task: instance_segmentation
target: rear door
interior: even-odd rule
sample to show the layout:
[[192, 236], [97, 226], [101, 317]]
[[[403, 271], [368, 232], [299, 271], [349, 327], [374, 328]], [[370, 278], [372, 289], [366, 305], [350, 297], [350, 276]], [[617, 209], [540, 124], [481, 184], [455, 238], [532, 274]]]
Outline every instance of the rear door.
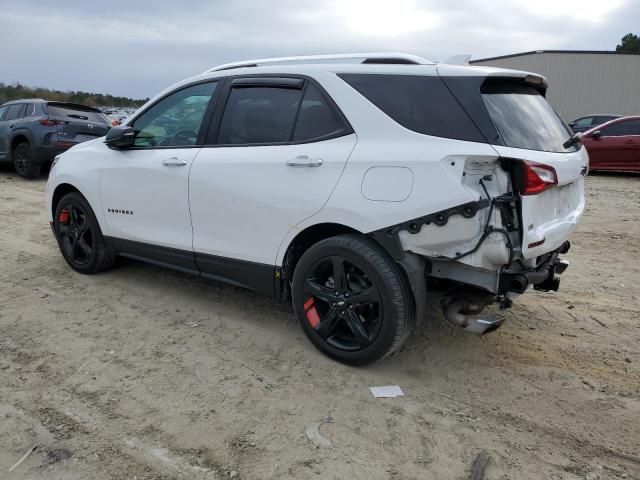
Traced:
[[7, 157], [9, 141], [9, 125], [4, 121], [4, 117], [9, 107], [7, 106], [2, 106], [0, 109], [0, 160], [5, 160]]
[[50, 120], [56, 121], [59, 141], [71, 143], [78, 143], [94, 139], [105, 135], [109, 129], [110, 125], [107, 117], [98, 110], [91, 107], [66, 103], [49, 102], [47, 105], [47, 112]]
[[13, 104], [6, 106], [3, 117], [0, 117], [0, 158], [5, 159], [9, 159], [10, 157], [11, 139], [19, 117], [24, 108], [24, 104], [20, 103], [21, 104]]
[[269, 291], [273, 284], [273, 268], [281, 240], [296, 224], [318, 212], [327, 200], [338, 181], [356, 141], [355, 135], [342, 115], [320, 86], [306, 79], [250, 77], [232, 79], [227, 89], [225, 106], [213, 123], [207, 143], [195, 159], [190, 175], [189, 192], [194, 234], [193, 243], [198, 266], [205, 274], [221, 277], [256, 290]]

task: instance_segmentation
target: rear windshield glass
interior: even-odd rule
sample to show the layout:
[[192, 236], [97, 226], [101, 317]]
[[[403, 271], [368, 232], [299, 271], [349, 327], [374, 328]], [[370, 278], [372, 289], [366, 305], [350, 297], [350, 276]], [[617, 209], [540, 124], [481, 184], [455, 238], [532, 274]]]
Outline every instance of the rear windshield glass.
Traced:
[[562, 146], [572, 135], [567, 127], [539, 91], [532, 87], [525, 85], [499, 83], [492, 85], [483, 85], [482, 92], [484, 102], [504, 144], [509, 147], [519, 148], [550, 152], [565, 152], [574, 151], [579, 147], [573, 146], [567, 149]]
[[422, 134], [476, 142], [486, 142], [481, 134], [439, 77], [430, 76], [365, 74], [340, 74], [339, 76], [391, 118], [404, 127]]
[[91, 110], [86, 110], [79, 107], [50, 104], [46, 107], [50, 116], [59, 117], [64, 117], [71, 121], [75, 120], [92, 122], [95, 123], [103, 123], [107, 124], [109, 123], [107, 119], [102, 113]]

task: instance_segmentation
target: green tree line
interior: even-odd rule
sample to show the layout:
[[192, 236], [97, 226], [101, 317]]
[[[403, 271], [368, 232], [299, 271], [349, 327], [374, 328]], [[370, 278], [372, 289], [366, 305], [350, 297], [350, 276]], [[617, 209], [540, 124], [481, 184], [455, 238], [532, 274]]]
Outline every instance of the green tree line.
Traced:
[[110, 107], [137, 108], [144, 104], [148, 99], [133, 99], [125, 97], [120, 97], [107, 94], [77, 91], [66, 91], [54, 90], [38, 87], [30, 87], [22, 85], [18, 83], [9, 85], [0, 82], [0, 104], [7, 101], [28, 98], [39, 98], [52, 101], [70, 102], [95, 107]]

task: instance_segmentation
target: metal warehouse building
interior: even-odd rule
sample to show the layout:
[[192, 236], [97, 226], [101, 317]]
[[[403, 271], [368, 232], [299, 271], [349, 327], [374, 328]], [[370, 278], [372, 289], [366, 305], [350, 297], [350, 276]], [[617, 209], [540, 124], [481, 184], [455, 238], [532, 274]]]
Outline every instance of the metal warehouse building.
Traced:
[[540, 50], [536, 51], [470, 61], [471, 64], [530, 71], [544, 75], [549, 81], [548, 99], [565, 121], [569, 122], [581, 116], [598, 113], [605, 114], [640, 114], [640, 54], [620, 54], [609, 51], [574, 51]]

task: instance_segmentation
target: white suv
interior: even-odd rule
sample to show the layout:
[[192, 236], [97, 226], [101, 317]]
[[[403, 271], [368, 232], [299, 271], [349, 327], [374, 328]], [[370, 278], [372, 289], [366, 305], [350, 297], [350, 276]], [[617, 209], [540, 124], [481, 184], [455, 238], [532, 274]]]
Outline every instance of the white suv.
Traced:
[[497, 318], [481, 314], [485, 306], [497, 302], [504, 309], [531, 285], [540, 290], [557, 290], [566, 262], [559, 259], [584, 210], [583, 177], [588, 171], [588, 154], [545, 100], [546, 79], [532, 73], [464, 65], [437, 64], [406, 54], [358, 54], [246, 61], [220, 66], [174, 85], [147, 103], [121, 127], [112, 128], [106, 137], [81, 144], [58, 157], [47, 185], [47, 210], [63, 256], [74, 270], [92, 274], [110, 267], [118, 255], [190, 272], [292, 301], [303, 330], [315, 346], [331, 357], [349, 364], [371, 363], [398, 349], [425, 308], [427, 289], [445, 291], [445, 317], [471, 332], [484, 333], [501, 325]]

